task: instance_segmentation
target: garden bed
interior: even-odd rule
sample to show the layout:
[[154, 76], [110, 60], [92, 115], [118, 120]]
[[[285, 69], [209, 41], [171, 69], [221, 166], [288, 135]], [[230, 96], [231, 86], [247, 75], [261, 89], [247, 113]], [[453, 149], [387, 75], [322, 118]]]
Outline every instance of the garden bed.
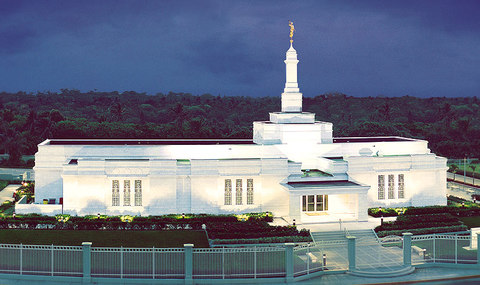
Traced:
[[385, 222], [381, 225], [376, 227], [375, 231], [379, 237], [383, 237], [391, 235], [402, 235], [402, 233], [409, 232], [415, 235], [436, 233], [457, 232], [465, 231], [468, 229], [458, 218], [448, 214], [443, 213], [440, 214], [405, 215], [399, 216], [394, 222]]
[[84, 242], [92, 242], [92, 246], [97, 247], [146, 247], [169, 248], [178, 248], [187, 243], [192, 243], [196, 247], [204, 248], [209, 246], [208, 240], [205, 231], [183, 231], [179, 230], [175, 231], [97, 231], [87, 230], [83, 231], [65, 230], [32, 230], [10, 229], [0, 230], [0, 243], [9, 244], [21, 244], [60, 245], [79, 246]]

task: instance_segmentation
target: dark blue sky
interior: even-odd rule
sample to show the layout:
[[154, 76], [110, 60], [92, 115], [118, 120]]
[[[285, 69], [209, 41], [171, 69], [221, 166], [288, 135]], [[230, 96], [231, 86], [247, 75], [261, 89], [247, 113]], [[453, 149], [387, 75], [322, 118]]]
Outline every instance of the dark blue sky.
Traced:
[[294, 20], [296, 30], [294, 46], [299, 54], [299, 81], [301, 90], [306, 97], [331, 92], [340, 92], [355, 96], [399, 96], [408, 95], [421, 97], [440, 96], [480, 96], [480, 0], [433, 1], [336, 1], [66, 1], [36, 1], [0, 0], [0, 91], [15, 92], [57, 91], [62, 88], [105, 91], [125, 91], [132, 90], [152, 94], [171, 91], [197, 94], [263, 96], [280, 96], [284, 86], [285, 70], [283, 61], [289, 45], [289, 33], [288, 20]]

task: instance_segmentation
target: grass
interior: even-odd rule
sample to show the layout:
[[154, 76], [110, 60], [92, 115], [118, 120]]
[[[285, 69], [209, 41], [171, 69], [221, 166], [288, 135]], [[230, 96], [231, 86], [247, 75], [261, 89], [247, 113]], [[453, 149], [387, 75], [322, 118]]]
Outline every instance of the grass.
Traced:
[[82, 231], [64, 230], [28, 230], [6, 229], [0, 231], [0, 243], [11, 244], [17, 244], [48, 245], [52, 244], [57, 245], [72, 245], [79, 246], [84, 242], [88, 241], [93, 243], [92, 246], [97, 247], [137, 247], [176, 248], [183, 247], [184, 244], [189, 243], [194, 244], [196, 248], [204, 248], [209, 247], [208, 240], [204, 231], [184, 231], [180, 230], [164, 231], [92, 231], [86, 230]]
[[4, 189], [9, 183], [8, 181], [4, 180], [0, 180], [0, 191]]
[[480, 227], [480, 216], [475, 216], [471, 217], [459, 217], [459, 220], [463, 222], [469, 229], [472, 228]]

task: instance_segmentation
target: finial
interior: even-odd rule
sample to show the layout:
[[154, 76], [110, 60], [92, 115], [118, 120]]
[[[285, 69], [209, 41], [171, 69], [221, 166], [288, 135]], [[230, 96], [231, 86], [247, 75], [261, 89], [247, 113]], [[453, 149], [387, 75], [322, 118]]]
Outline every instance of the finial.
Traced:
[[290, 42], [292, 45], [293, 41], [293, 36], [295, 29], [292, 21], [289, 21], [290, 31]]

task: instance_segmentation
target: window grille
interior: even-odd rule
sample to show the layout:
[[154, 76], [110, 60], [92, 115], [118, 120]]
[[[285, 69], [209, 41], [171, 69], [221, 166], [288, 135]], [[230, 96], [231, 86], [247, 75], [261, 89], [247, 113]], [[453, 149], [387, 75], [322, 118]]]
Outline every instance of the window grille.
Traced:
[[394, 181], [394, 175], [388, 175], [388, 199], [395, 199], [395, 195], [394, 190], [395, 186]]
[[225, 187], [224, 204], [227, 205], [232, 205], [232, 188], [231, 179], [225, 179]]
[[242, 179], [236, 179], [236, 204], [238, 205], [242, 205]]
[[253, 179], [247, 179], [247, 204], [250, 205], [254, 204], [254, 198]]
[[142, 181], [140, 180], [135, 180], [135, 206], [142, 206]]
[[405, 198], [405, 196], [404, 189], [405, 191], [404, 184], [404, 174], [399, 174], [398, 177], [398, 198], [401, 199]]
[[381, 200], [385, 199], [385, 179], [384, 175], [378, 175], [378, 199]]
[[120, 202], [119, 185], [119, 181], [117, 180], [112, 180], [112, 206], [120, 206]]
[[124, 206], [129, 206], [131, 205], [130, 198], [130, 180], [124, 180]]

